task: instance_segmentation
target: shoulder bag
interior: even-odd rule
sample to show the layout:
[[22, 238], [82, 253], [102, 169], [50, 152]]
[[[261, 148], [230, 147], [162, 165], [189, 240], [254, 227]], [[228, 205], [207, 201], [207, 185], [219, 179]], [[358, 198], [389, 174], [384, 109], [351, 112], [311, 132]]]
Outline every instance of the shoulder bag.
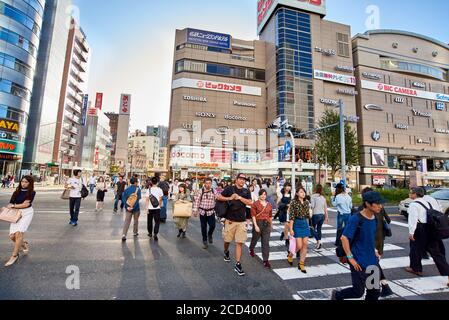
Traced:
[[11, 223], [17, 223], [22, 217], [22, 211], [19, 209], [10, 209], [5, 207], [5, 208], [0, 209], [0, 219], [1, 221], [5, 221]]

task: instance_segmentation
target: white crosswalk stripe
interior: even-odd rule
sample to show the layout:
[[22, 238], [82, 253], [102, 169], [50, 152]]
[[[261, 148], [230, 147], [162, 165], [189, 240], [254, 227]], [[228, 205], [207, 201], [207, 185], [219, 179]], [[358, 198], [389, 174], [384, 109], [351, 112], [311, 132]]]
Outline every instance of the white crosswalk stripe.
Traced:
[[[313, 238], [309, 238], [309, 248], [306, 263], [307, 274], [302, 273], [296, 266], [297, 260], [295, 256], [294, 268], [287, 265], [287, 249], [285, 245], [285, 241], [279, 241], [280, 236], [284, 230], [284, 224], [274, 221], [270, 241], [270, 260], [273, 265], [273, 272], [278, 275], [280, 279], [296, 284], [298, 289], [302, 287], [301, 283], [306, 280], [320, 279], [319, 283], [329, 285], [335, 284], [335, 287], [329, 287], [322, 289], [318, 289], [299, 291], [291, 295], [294, 300], [329, 300], [333, 290], [338, 290], [343, 289], [340, 282], [342, 274], [350, 280], [350, 271], [349, 266], [340, 264], [335, 254], [335, 248], [334, 244], [337, 231], [334, 226], [328, 225], [324, 225], [322, 230], [323, 238], [321, 242], [323, 245], [323, 249], [319, 251], [313, 250], [317, 241]], [[411, 298], [431, 294], [449, 293], [449, 287], [447, 287], [447, 277], [428, 277], [405, 279], [389, 279], [389, 285], [395, 294], [387, 299]], [[409, 266], [409, 247], [405, 248], [391, 244], [385, 244], [384, 250], [387, 257], [381, 260], [381, 265], [384, 270], [388, 270], [403, 269]], [[262, 260], [261, 245], [261, 241], [259, 241], [256, 246], [255, 250], [256, 256]], [[434, 265], [433, 260], [422, 260], [423, 266], [430, 266]], [[252, 236], [252, 230], [248, 230], [248, 241], [245, 246], [249, 247]], [[408, 225], [401, 223], [392, 223], [400, 227], [405, 227]], [[408, 275], [404, 270], [403, 277]]]

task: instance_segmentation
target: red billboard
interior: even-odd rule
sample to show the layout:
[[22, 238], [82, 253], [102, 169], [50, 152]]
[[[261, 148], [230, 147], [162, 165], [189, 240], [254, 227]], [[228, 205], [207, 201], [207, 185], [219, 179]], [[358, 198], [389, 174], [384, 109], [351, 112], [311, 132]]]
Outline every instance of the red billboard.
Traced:
[[97, 93], [96, 96], [95, 108], [101, 110], [102, 110], [103, 100], [103, 93]]

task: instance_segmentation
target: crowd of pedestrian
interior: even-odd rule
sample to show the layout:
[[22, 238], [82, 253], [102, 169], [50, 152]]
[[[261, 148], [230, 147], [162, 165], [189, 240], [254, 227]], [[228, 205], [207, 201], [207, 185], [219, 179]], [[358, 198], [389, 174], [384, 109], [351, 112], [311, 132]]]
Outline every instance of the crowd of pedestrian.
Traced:
[[[200, 220], [203, 249], [207, 250], [214, 242], [214, 233], [218, 221], [222, 226], [222, 236], [224, 241], [223, 254], [225, 262], [231, 262], [230, 246], [235, 243], [235, 261], [234, 270], [240, 277], [245, 275], [242, 264], [243, 248], [248, 239], [248, 232], [251, 227], [252, 235], [248, 255], [255, 257], [255, 249], [260, 239], [264, 267], [270, 269], [270, 239], [273, 229], [273, 220], [277, 219], [284, 226], [279, 239], [285, 242], [287, 253], [287, 263], [293, 267], [294, 258], [298, 259], [297, 269], [306, 275], [309, 238], [315, 238], [315, 251], [323, 251], [322, 234], [323, 225], [329, 223], [328, 203], [322, 185], [317, 185], [314, 194], [302, 185], [293, 191], [291, 184], [269, 180], [249, 179], [245, 174], [239, 173], [234, 181], [229, 181], [207, 178], [201, 184], [198, 180], [168, 181], [155, 177], [142, 181], [135, 175], [128, 181], [120, 175], [113, 183], [114, 203], [113, 213], [117, 215], [119, 202], [121, 211], [125, 210], [122, 242], [127, 241], [128, 230], [133, 219], [133, 237], [139, 237], [139, 222], [142, 202], [147, 214], [147, 225], [148, 237], [157, 243], [161, 224], [167, 221], [167, 212], [173, 212], [174, 226], [178, 232], [177, 238], [185, 240], [192, 217]], [[390, 218], [382, 205], [386, 202], [379, 193], [368, 187], [362, 193], [363, 205], [354, 209], [351, 197], [343, 184], [338, 184], [330, 202], [337, 209], [337, 254], [341, 262], [350, 264], [352, 287], [332, 293], [332, 299], [339, 300], [359, 298], [365, 295], [367, 300], [376, 300], [393, 294], [380, 264], [384, 251], [386, 237], [391, 237]], [[410, 194], [412, 201], [409, 211], [410, 266], [405, 271], [423, 277], [422, 259], [429, 252], [442, 276], [448, 276], [449, 287], [449, 267], [445, 255], [445, 249], [442, 236], [437, 236], [432, 227], [441, 209], [440, 205], [434, 198], [427, 196], [424, 188], [412, 188]], [[0, 217], [21, 213], [18, 221], [11, 223], [10, 238], [14, 243], [13, 253], [6, 266], [15, 265], [21, 251], [27, 254], [30, 244], [23, 239], [32, 221], [35, 195], [33, 177], [25, 176], [11, 198], [9, 205], [0, 212]], [[80, 170], [74, 170], [73, 176], [65, 182], [65, 199], [69, 199], [70, 225], [77, 227], [81, 201], [88, 196], [96, 190], [96, 203], [95, 212], [103, 211], [105, 196], [109, 189], [104, 177], [91, 177], [86, 184], [82, 179]], [[380, 284], [378, 288], [367, 287], [368, 269], [374, 266], [380, 271]], [[171, 210], [167, 210], [171, 199]]]

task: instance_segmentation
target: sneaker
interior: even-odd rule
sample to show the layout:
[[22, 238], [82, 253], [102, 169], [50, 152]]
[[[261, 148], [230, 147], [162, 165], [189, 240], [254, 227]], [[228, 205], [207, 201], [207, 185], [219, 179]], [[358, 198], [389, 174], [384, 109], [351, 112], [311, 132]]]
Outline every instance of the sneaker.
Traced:
[[29, 251], [30, 247], [28, 242], [23, 242], [22, 248], [21, 248], [23, 253], [25, 254], [25, 255], [29, 253]]
[[126, 236], [123, 235], [122, 238], [122, 242], [125, 242], [127, 240]]
[[181, 238], [185, 239], [186, 237], [186, 233], [187, 232], [183, 231], [181, 237]]
[[114, 209], [113, 212], [115, 215], [118, 211], [118, 209]]
[[413, 268], [408, 267], [406, 268], [405, 269], [406, 273], [407, 272], [418, 276], [421, 277], [423, 276], [423, 272], [417, 272], [412, 269]]
[[154, 241], [157, 242], [158, 242], [158, 237], [156, 234], [154, 237]]
[[208, 250], [208, 245], [207, 241], [204, 241], [203, 244], [202, 248], [206, 250], [207, 248]]
[[231, 261], [230, 256], [230, 252], [228, 251], [224, 253], [224, 260], [225, 262], [229, 262]]
[[249, 253], [252, 258], [256, 257], [255, 256], [255, 254], [254, 250], [250, 250], [250, 252]]
[[383, 298], [393, 295], [394, 293], [388, 284], [384, 284], [383, 286], [382, 284], [381, 291], [381, 297]]
[[72, 224], [74, 227], [78, 226], [78, 224], [79, 223], [75, 222]]
[[267, 261], [265, 262], [264, 263], [264, 267], [267, 269], [271, 269], [271, 264]]
[[209, 244], [213, 244], [213, 238], [212, 237], [208, 237], [208, 240]]
[[245, 272], [244, 272], [241, 264], [239, 263], [236, 264], [234, 269], [236, 273], [240, 276], [244, 276], [245, 274]]
[[132, 236], [137, 237], [139, 236], [139, 233], [133, 233], [135, 234]]
[[336, 296], [337, 292], [337, 290], [333, 290], [331, 294], [331, 299], [332, 301], [336, 301], [337, 300]]

